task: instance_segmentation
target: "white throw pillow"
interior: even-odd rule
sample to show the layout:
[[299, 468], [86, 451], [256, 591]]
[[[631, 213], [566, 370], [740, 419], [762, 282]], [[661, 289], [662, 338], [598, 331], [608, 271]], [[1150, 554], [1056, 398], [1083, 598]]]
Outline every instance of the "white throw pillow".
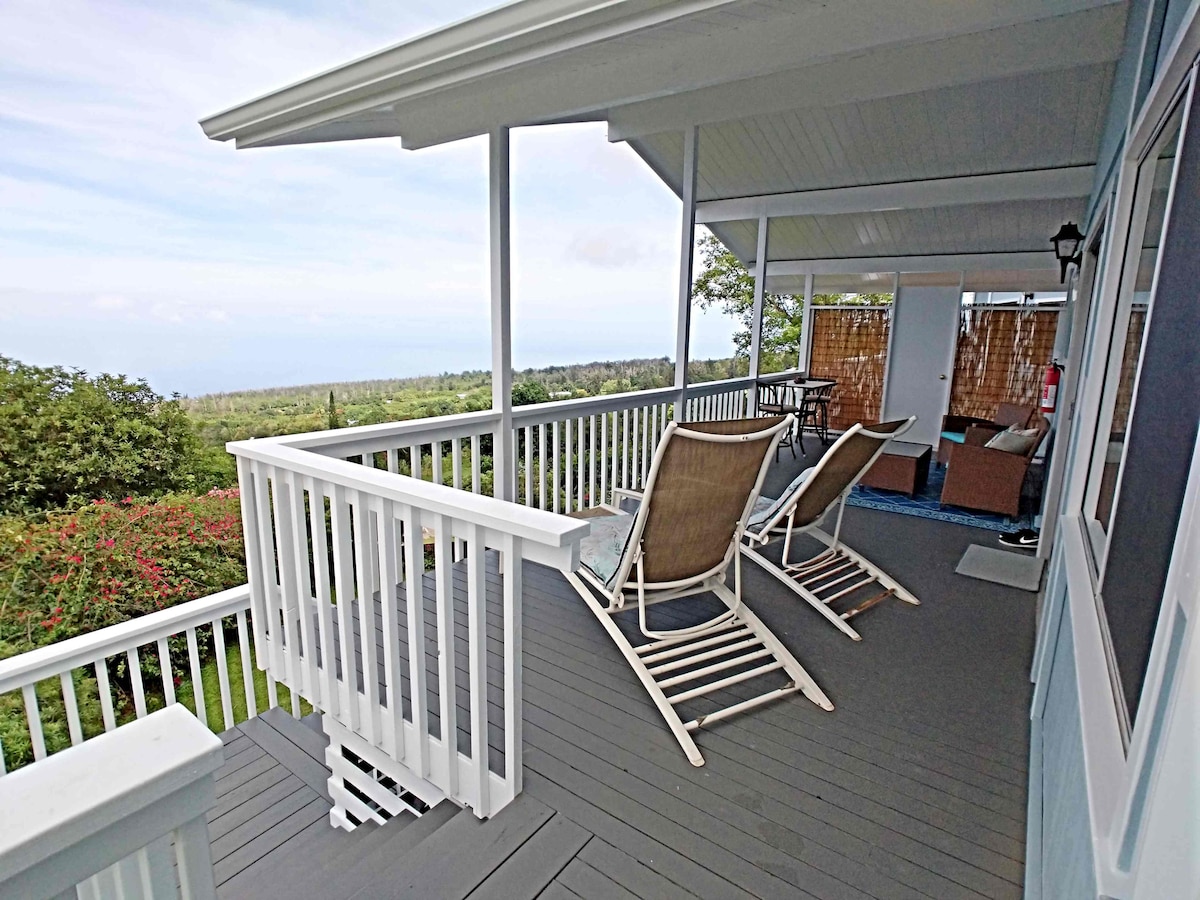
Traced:
[[985, 445], [985, 447], [1024, 456], [1033, 446], [1038, 436], [1038, 428], [1021, 429], [1014, 425], [992, 437]]

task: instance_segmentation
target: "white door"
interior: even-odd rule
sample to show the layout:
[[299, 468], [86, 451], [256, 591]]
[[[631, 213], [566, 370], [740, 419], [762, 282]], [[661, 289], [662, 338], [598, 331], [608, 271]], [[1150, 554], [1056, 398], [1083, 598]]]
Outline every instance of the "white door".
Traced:
[[890, 420], [917, 414], [919, 420], [903, 440], [929, 444], [936, 447], [941, 430], [941, 419], [948, 409], [961, 306], [961, 290], [957, 287], [901, 287], [896, 293], [885, 385], [883, 420]]

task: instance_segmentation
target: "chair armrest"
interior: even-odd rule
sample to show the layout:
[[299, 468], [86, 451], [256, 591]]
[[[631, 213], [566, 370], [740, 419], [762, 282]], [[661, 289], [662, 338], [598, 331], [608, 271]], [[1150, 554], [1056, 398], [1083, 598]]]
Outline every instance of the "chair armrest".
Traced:
[[619, 487], [614, 487], [612, 491], [614, 504], [619, 510], [621, 501], [624, 499], [636, 500], [640, 501], [644, 495], [644, 491], [623, 488]]
[[993, 437], [1006, 429], [993, 423], [984, 423], [982, 424], [973, 424], [966, 429], [964, 440], [965, 445], [984, 446]]
[[942, 431], [959, 433], [966, 432], [969, 427], [973, 425], [981, 425], [994, 424], [989, 420], [973, 416], [953, 415], [945, 415], [942, 421]]

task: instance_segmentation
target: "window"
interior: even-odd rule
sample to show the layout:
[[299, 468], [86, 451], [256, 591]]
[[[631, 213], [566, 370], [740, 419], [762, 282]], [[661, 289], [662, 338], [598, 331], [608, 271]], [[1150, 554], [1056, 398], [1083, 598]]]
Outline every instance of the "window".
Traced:
[[1118, 308], [1110, 345], [1101, 410], [1100, 426], [1097, 430], [1090, 467], [1085, 508], [1097, 572], [1101, 569], [1111, 525], [1125, 447], [1143, 338], [1152, 301], [1152, 291], [1166, 216], [1167, 200], [1174, 172], [1182, 115], [1180, 107], [1175, 110], [1150, 152], [1139, 166], [1129, 237], [1120, 287]]
[[1083, 507], [1098, 577], [1097, 599], [1108, 644], [1110, 672], [1127, 739], [1137, 721], [1150, 652], [1158, 622], [1200, 419], [1200, 256], [1194, 251], [1200, 240], [1200, 138], [1200, 93], [1188, 97], [1193, 108], [1185, 115], [1182, 103], [1169, 113], [1138, 165], [1114, 311], [1095, 351], [1104, 368], [1096, 430], [1087, 437], [1092, 443]]

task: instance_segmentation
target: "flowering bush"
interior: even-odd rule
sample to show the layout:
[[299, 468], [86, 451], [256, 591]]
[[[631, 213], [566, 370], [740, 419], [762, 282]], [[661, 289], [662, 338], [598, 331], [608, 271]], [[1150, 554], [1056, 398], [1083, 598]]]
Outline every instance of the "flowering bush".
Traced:
[[215, 489], [199, 498], [173, 495], [151, 503], [128, 497], [116, 502], [97, 500], [86, 506], [36, 517], [0, 518], [0, 659], [244, 583], [246, 575], [237, 489]]

